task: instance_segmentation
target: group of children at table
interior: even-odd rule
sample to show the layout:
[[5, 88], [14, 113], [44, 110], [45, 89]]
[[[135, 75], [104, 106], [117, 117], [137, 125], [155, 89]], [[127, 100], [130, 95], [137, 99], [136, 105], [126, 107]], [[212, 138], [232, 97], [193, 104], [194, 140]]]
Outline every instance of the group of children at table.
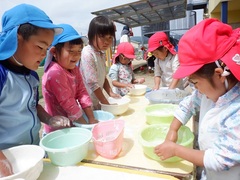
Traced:
[[[109, 74], [115, 89], [112, 89], [107, 77], [104, 51], [116, 43], [115, 33], [116, 27], [110, 19], [104, 16], [98, 16], [92, 19], [89, 25], [88, 36], [89, 44], [85, 46], [81, 37], [71, 25], [67, 24], [54, 25], [45, 12], [34, 6], [26, 4], [20, 4], [5, 12], [2, 18], [2, 30], [0, 37], [0, 150], [16, 146], [23, 144], [39, 144], [39, 138], [40, 122], [44, 123], [44, 132], [48, 133], [56, 129], [73, 126], [72, 121], [86, 123], [83, 113], [88, 117], [89, 123], [97, 123], [93, 113], [93, 109], [99, 109], [99, 102], [105, 104], [109, 103], [103, 92], [103, 88], [109, 96], [116, 98], [123, 96], [137, 83], [144, 83], [145, 79], [135, 79], [132, 67], [132, 61], [135, 57], [133, 46], [128, 42], [119, 43]], [[164, 32], [158, 32], [151, 36], [148, 43], [148, 50], [156, 57], [155, 64], [155, 91], [161, 86], [172, 88], [183, 88], [183, 82], [182, 78], [187, 77], [189, 83], [195, 87], [194, 91], [180, 103], [164, 143], [156, 146], [155, 153], [163, 160], [173, 156], [178, 156], [195, 164], [204, 167], [202, 178], [213, 179], [240, 179], [240, 104], [240, 72], [240, 43], [239, 39], [240, 31], [215, 19], [210, 18], [202, 21], [184, 34], [179, 43], [178, 55], [175, 51], [167, 36]], [[185, 148], [176, 143], [178, 129], [188, 121], [196, 112], [200, 112], [199, 141], [200, 150]], [[47, 54], [42, 81], [42, 91], [45, 102], [45, 108], [38, 104], [39, 99], [38, 95], [39, 77], [35, 71]], [[8, 176], [13, 173], [11, 165], [2, 152], [0, 151], [0, 177]], [[80, 59], [79, 67], [76, 65]]]

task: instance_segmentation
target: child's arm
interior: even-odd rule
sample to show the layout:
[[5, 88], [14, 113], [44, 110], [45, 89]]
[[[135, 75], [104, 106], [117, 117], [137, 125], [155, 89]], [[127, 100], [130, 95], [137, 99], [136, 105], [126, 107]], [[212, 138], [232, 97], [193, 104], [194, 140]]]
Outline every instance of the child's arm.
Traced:
[[154, 79], [154, 90], [158, 90], [160, 86], [161, 78], [160, 76], [155, 76]]
[[162, 159], [160, 160], [164, 160], [174, 156], [177, 156], [190, 162], [198, 166], [204, 166], [204, 155], [205, 151], [197, 150], [185, 147], [177, 144], [171, 141], [165, 141], [165, 142], [155, 147], [155, 153]]
[[98, 119], [97, 121], [94, 116], [93, 109], [90, 107], [85, 107], [87, 108], [83, 108], [83, 110], [88, 118], [88, 124], [93, 124], [98, 123]]
[[167, 140], [171, 141], [176, 142], [178, 138], [178, 132], [179, 128], [183, 125], [182, 124], [175, 116], [170, 126], [169, 130], [167, 134], [166, 139]]
[[105, 81], [103, 87], [110, 97], [116, 98], [120, 98], [121, 96], [117, 94], [113, 93], [112, 89], [107, 78], [105, 78]]
[[126, 87], [133, 88], [134, 86], [134, 85], [130, 83], [126, 84], [127, 83], [122, 83], [116, 80], [113, 80], [112, 82], [113, 86], [117, 87], [118, 88], [128, 88]]
[[53, 117], [48, 114], [41, 105], [38, 104], [37, 107], [37, 114], [41, 122], [46, 124], [52, 127], [52, 128], [56, 128], [57, 129], [63, 127], [70, 127], [70, 120], [67, 118], [63, 116], [53, 116]]
[[169, 89], [175, 89], [177, 87], [178, 83], [180, 80], [181, 79], [173, 79], [170, 85], [169, 84]]

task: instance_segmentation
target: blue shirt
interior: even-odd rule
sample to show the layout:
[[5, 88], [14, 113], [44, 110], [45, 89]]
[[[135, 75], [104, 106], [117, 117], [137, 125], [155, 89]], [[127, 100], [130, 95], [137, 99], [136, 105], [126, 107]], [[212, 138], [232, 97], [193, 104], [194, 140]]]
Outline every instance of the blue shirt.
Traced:
[[33, 71], [31, 71], [24, 67], [20, 67], [14, 66], [6, 61], [0, 61], [0, 150], [23, 144], [39, 144], [39, 132], [41, 124], [37, 116], [37, 111], [36, 107], [38, 103], [38, 93], [39, 79], [37, 73]]

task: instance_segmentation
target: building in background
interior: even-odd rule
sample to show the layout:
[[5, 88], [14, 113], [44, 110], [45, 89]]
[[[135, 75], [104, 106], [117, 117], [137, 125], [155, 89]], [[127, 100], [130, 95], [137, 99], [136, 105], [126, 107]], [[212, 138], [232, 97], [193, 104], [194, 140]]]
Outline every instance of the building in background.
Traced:
[[195, 25], [200, 21], [204, 19], [204, 15], [207, 10], [207, 6], [208, 2], [207, 0], [188, 0], [187, 3], [187, 7], [186, 16], [183, 18], [176, 19], [149, 25], [142, 26], [142, 35], [148, 37], [149, 37], [154, 33], [157, 31], [163, 31], [168, 35], [171, 42], [176, 48], [177, 50], [177, 46], [178, 42], [184, 33], [189, 29]]

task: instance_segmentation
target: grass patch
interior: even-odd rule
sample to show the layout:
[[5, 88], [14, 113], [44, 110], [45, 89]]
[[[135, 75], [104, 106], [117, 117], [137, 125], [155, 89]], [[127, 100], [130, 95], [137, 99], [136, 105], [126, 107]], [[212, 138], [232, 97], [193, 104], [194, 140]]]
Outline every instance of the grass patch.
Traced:
[[38, 74], [40, 83], [39, 88], [39, 99], [43, 98], [42, 91], [42, 77], [44, 72], [44, 68], [43, 67], [39, 67], [37, 71], [36, 71]]

